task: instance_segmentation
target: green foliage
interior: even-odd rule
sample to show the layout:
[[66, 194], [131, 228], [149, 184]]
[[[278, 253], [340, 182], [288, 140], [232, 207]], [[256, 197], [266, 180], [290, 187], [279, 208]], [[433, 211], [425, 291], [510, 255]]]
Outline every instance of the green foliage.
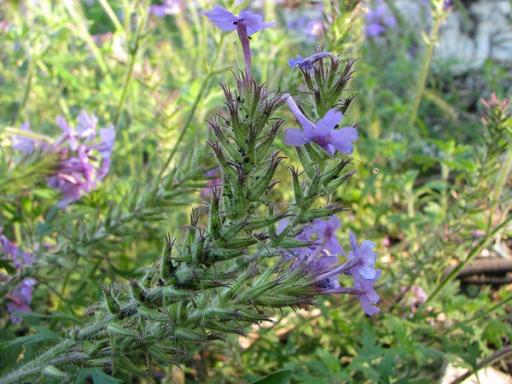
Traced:
[[[35, 359], [24, 368], [43, 382], [109, 383], [126, 382], [168, 382], [178, 377], [188, 382], [267, 383], [430, 383], [440, 379], [442, 365], [449, 362], [474, 370], [485, 357], [510, 345], [510, 291], [493, 286], [465, 286], [456, 275], [476, 257], [510, 241], [512, 119], [499, 99], [511, 94], [510, 67], [488, 61], [483, 69], [458, 77], [432, 62], [422, 33], [429, 30], [427, 25], [410, 25], [387, 0], [400, 25], [378, 39], [364, 38], [364, 13], [356, 0], [323, 1], [323, 36], [313, 41], [299, 31], [285, 29], [290, 19], [312, 10], [304, 3], [293, 9], [265, 1], [265, 19], [278, 21], [277, 27], [254, 36], [251, 42], [258, 64], [254, 66], [256, 84], [297, 95], [307, 114], [318, 117], [334, 105], [344, 109], [346, 122], [357, 122], [360, 136], [352, 164], [328, 164], [314, 148], [295, 153], [278, 142], [285, 127], [276, 119], [265, 125], [257, 110], [244, 110], [235, 97], [245, 91], [217, 87], [218, 82], [226, 83], [242, 58], [235, 35], [217, 32], [200, 12], [214, 5], [206, 0], [161, 19], [148, 14], [149, 1], [45, 1], [11, 1], [0, 4], [0, 21], [7, 20], [9, 27], [0, 37], [0, 229], [22, 249], [35, 254], [37, 262], [17, 273], [11, 261], [0, 259], [0, 295], [5, 298], [24, 277], [37, 276], [31, 314], [25, 314], [20, 325], [10, 324], [7, 312], [2, 309], [0, 340], [0, 371], [4, 376], [24, 360]], [[369, 319], [347, 298], [318, 299], [310, 312], [283, 309], [272, 317], [273, 327], [248, 328], [250, 323], [260, 323], [271, 315], [266, 306], [282, 305], [303, 306], [293, 290], [282, 292], [273, 279], [282, 272], [266, 261], [256, 277], [255, 260], [275, 256], [277, 245], [295, 247], [294, 238], [274, 236], [276, 221], [294, 215], [297, 225], [341, 206], [348, 211], [340, 235], [350, 228], [377, 243], [381, 280], [381, 315]], [[60, 195], [45, 183], [59, 160], [40, 151], [24, 157], [11, 148], [11, 139], [25, 120], [40, 137], [56, 136], [55, 116], [75, 117], [82, 108], [96, 114], [103, 125], [116, 124], [117, 138], [110, 175], [95, 190], [63, 211], [55, 207]], [[302, 82], [303, 74], [287, 66], [289, 57], [311, 54], [316, 47], [359, 59], [354, 63], [337, 62], [339, 74], [347, 67], [346, 87], [341, 97], [315, 76], [309, 81], [327, 88], [318, 98]], [[227, 197], [214, 194], [207, 209], [200, 194], [209, 181], [205, 174], [218, 164], [232, 187]], [[228, 119], [243, 123], [227, 127], [216, 117], [225, 96], [236, 106]], [[261, 128], [245, 147], [245, 114]], [[478, 102], [482, 94], [488, 100], [492, 90], [501, 96], [486, 106]], [[423, 304], [413, 294], [419, 286], [429, 296]], [[308, 201], [309, 195], [317, 184], [323, 199]], [[286, 172], [281, 160], [305, 172]], [[175, 322], [170, 326], [161, 310], [163, 304]], [[304, 284], [300, 276], [290, 276], [292, 286]], [[267, 189], [273, 178], [282, 181], [275, 189]], [[247, 181], [242, 186], [236, 182], [241, 170]], [[240, 341], [241, 334], [249, 337], [249, 346]], [[220, 1], [235, 10], [234, 1]], [[282, 108], [277, 117], [289, 119]]]

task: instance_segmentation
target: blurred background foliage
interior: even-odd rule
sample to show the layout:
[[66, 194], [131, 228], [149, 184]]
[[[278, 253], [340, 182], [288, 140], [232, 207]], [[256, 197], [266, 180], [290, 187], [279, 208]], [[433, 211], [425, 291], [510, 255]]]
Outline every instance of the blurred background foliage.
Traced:
[[[289, 69], [288, 60], [299, 54], [306, 57], [317, 48], [358, 59], [351, 87], [357, 96], [345, 119], [358, 125], [360, 133], [355, 163], [358, 172], [349, 186], [340, 189], [336, 198], [350, 209], [342, 218], [344, 234], [350, 228], [377, 243], [380, 266], [383, 270], [381, 315], [369, 319], [352, 302], [335, 298], [319, 302], [319, 308], [295, 313], [283, 312], [271, 329], [266, 325], [201, 352], [180, 370], [170, 367], [153, 375], [158, 382], [367, 383], [429, 383], [437, 381], [449, 362], [474, 371], [484, 359], [510, 346], [511, 284], [468, 284], [445, 272], [450, 266], [463, 268], [479, 255], [510, 249], [510, 181], [506, 162], [511, 150], [490, 153], [497, 136], [485, 139], [482, 98], [488, 99], [493, 91], [502, 99], [511, 92], [510, 65], [488, 61], [482, 69], [456, 75], [431, 59], [436, 29], [446, 15], [466, 5], [459, 0], [449, 9], [427, 12], [425, 25], [410, 25], [390, 0], [386, 2], [398, 25], [377, 38], [365, 36], [365, 15], [371, 4], [350, 0], [245, 2], [215, 1], [237, 12], [250, 4], [277, 26], [253, 37], [255, 77], [274, 90], [308, 97], [299, 86], [300, 71]], [[19, 247], [36, 254], [37, 264], [23, 273], [38, 275], [31, 312], [20, 325], [12, 325], [3, 307], [1, 340], [27, 335], [19, 342], [4, 344], [0, 356], [2, 368], [15, 361], [20, 353], [33, 355], [61, 330], [88, 317], [99, 294], [99, 286], [141, 273], [161, 251], [165, 234], [181, 235], [193, 207], [202, 207], [202, 190], [208, 183], [206, 172], [215, 166], [206, 144], [211, 135], [205, 120], [217, 113], [223, 102], [219, 83], [232, 83], [230, 72], [239, 70], [242, 59], [236, 36], [215, 30], [202, 13], [214, 5], [212, 1], [177, 1], [173, 11], [161, 17], [150, 12], [149, 0], [15, 0], [0, 2], [0, 227]], [[63, 212], [55, 206], [58, 194], [48, 189], [42, 176], [52, 160], [38, 153], [20, 160], [10, 148], [10, 138], [26, 120], [38, 135], [56, 136], [56, 115], [73, 120], [82, 109], [98, 115], [101, 125], [115, 124], [117, 136], [111, 171], [100, 187]], [[284, 200], [291, 188], [283, 166], [280, 191]], [[510, 357], [489, 362], [510, 373]], [[511, 119], [503, 123], [503, 140], [510, 144]], [[93, 383], [114, 382], [93, 371]], [[294, 153], [283, 146], [282, 150], [293, 164]], [[3, 295], [10, 287], [2, 285], [0, 291]], [[428, 300], [417, 297], [423, 290]]]

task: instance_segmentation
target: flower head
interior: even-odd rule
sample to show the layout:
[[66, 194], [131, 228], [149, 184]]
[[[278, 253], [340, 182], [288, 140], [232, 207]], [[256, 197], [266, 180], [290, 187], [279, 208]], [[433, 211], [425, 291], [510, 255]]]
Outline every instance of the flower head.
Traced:
[[[47, 143], [40, 142], [35, 139], [31, 137], [20, 135], [13, 135], [12, 140], [12, 148], [26, 155], [32, 153], [36, 148], [40, 147], [44, 147]], [[25, 122], [20, 126], [20, 130], [25, 132], [28, 134], [32, 134], [33, 132], [30, 128], [30, 122]]]
[[303, 57], [299, 55], [295, 58], [290, 59], [289, 62], [290, 67], [295, 68], [297, 67], [303, 70], [310, 70], [313, 68], [313, 64], [319, 60], [323, 58], [328, 56], [332, 56], [332, 54], [328, 52], [318, 52], [306, 58], [301, 58]]
[[263, 17], [248, 10], [242, 11], [238, 17], [221, 6], [216, 5], [211, 11], [205, 13], [209, 20], [213, 22], [218, 28], [224, 31], [232, 31], [236, 30], [239, 23], [243, 23], [246, 25], [248, 37], [259, 31], [266, 28], [272, 27], [275, 23], [271, 22], [263, 23]]
[[4, 235], [0, 233], [0, 253], [2, 253], [9, 257], [13, 262], [16, 269], [19, 269], [24, 266], [29, 266], [33, 264], [34, 258], [32, 254], [27, 252], [22, 251], [19, 247], [14, 244]]
[[386, 4], [381, 0], [376, 0], [376, 6], [368, 11], [366, 14], [365, 19], [366, 22], [365, 33], [367, 37], [376, 37], [382, 35], [387, 29], [396, 27], [397, 24], [394, 16], [391, 12]]
[[16, 286], [12, 292], [6, 295], [6, 299], [8, 300], [6, 304], [7, 309], [11, 314], [11, 319], [12, 323], [20, 323], [21, 319], [16, 313], [27, 313], [31, 311], [30, 305], [32, 300], [33, 289], [37, 282], [34, 278], [24, 278], [21, 283]]
[[[302, 268], [313, 278], [315, 287], [323, 292], [333, 292], [342, 288], [338, 281], [338, 277], [342, 272], [330, 274], [339, 264], [339, 256], [343, 254], [343, 251], [336, 236], [336, 230], [342, 225], [336, 216], [332, 216], [327, 220], [316, 219], [312, 224], [305, 226], [302, 230], [295, 238], [310, 245], [294, 249], [283, 252], [283, 256], [287, 259], [294, 258], [293, 268]], [[278, 233], [281, 233], [289, 223], [288, 220], [281, 220], [278, 226]]]
[[251, 77], [251, 64], [252, 58], [250, 46], [250, 36], [263, 29], [273, 26], [275, 23], [267, 23], [263, 22], [263, 18], [259, 15], [247, 10], [242, 11], [238, 17], [224, 8], [217, 5], [210, 11], [205, 13], [209, 20], [213, 22], [217, 27], [224, 31], [232, 31], [237, 30], [238, 35], [243, 49], [245, 66], [246, 68], [246, 76], [249, 80]]
[[[77, 200], [86, 193], [94, 189], [99, 181], [105, 177], [110, 169], [111, 157], [115, 140], [115, 130], [113, 126], [97, 129], [98, 123], [97, 117], [82, 110], [77, 118], [76, 128], [70, 125], [63, 116], [57, 116], [56, 121], [62, 132], [59, 138], [51, 145], [34, 139], [15, 136], [13, 140], [13, 147], [24, 153], [31, 152], [37, 146], [58, 154], [60, 159], [55, 173], [48, 178], [48, 186], [57, 189], [63, 194], [58, 206], [63, 207]], [[28, 123], [21, 127], [29, 133]]]
[[149, 11], [152, 14], [158, 17], [163, 17], [167, 15], [175, 15], [180, 13], [182, 8], [182, 0], [165, 0], [160, 4], [155, 4], [150, 6]]
[[358, 136], [357, 130], [353, 127], [348, 127], [338, 128], [340, 122], [343, 116], [342, 113], [334, 109], [329, 110], [322, 119], [315, 124], [308, 120], [300, 110], [292, 98], [288, 95], [287, 102], [290, 109], [303, 129], [291, 128], [286, 130], [284, 140], [285, 144], [296, 146], [301, 146], [311, 142], [315, 143], [331, 156], [337, 151], [342, 153], [349, 154], [353, 152], [353, 141], [357, 140]]
[[350, 231], [350, 241], [352, 249], [348, 256], [348, 264], [352, 267], [344, 273], [352, 275], [355, 289], [359, 298], [361, 304], [364, 310], [369, 316], [379, 312], [379, 308], [374, 305], [379, 302], [380, 299], [373, 287], [376, 280], [380, 275], [381, 271], [375, 269], [376, 253], [373, 251], [374, 245], [371, 241], [365, 240], [358, 246], [356, 236]]

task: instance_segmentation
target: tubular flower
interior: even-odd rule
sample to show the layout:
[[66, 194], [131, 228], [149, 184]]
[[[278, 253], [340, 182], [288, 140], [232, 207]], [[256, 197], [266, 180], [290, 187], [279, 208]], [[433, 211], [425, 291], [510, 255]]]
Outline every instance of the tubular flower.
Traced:
[[297, 67], [305, 71], [313, 69], [313, 64], [319, 60], [323, 58], [328, 56], [332, 56], [332, 54], [328, 52], [319, 52], [305, 58], [299, 55], [289, 60], [289, 64], [292, 69]]
[[352, 249], [348, 256], [348, 264], [352, 267], [344, 273], [352, 275], [355, 290], [357, 291], [357, 295], [364, 310], [369, 316], [379, 312], [379, 308], [374, 305], [379, 302], [380, 298], [374, 289], [375, 280], [380, 276], [381, 271], [375, 269], [376, 254], [373, 250], [375, 245], [371, 241], [365, 240], [358, 246], [356, 236], [350, 231], [350, 241]]
[[[313, 279], [315, 288], [324, 293], [351, 293], [351, 289], [342, 288], [338, 280], [338, 276], [340, 276], [345, 270], [336, 271], [340, 261], [339, 256], [344, 253], [342, 248], [336, 236], [336, 230], [342, 225], [336, 216], [332, 216], [327, 220], [316, 219], [312, 224], [305, 227], [302, 230], [295, 238], [311, 245], [285, 251], [283, 254], [286, 260], [295, 257], [293, 264], [293, 268], [303, 268]], [[282, 232], [288, 224], [288, 220], [282, 220], [279, 224], [278, 229], [278, 233]]]
[[218, 28], [224, 31], [232, 31], [237, 30], [238, 35], [243, 48], [245, 65], [246, 67], [246, 75], [249, 79], [251, 76], [251, 65], [252, 57], [250, 47], [250, 36], [259, 31], [274, 25], [274, 23], [267, 23], [263, 22], [263, 18], [259, 15], [247, 10], [242, 11], [238, 17], [221, 6], [216, 5], [211, 11], [205, 13], [209, 20], [213, 22]]
[[[31, 310], [30, 306], [32, 299], [32, 291], [37, 282], [34, 278], [26, 278], [9, 293], [5, 295], [6, 303], [6, 307], [9, 313], [11, 313], [11, 321], [14, 323], [21, 323], [21, 318], [15, 314], [18, 312], [30, 312]], [[31, 266], [34, 262], [34, 258], [32, 254], [27, 252], [22, 251], [19, 247], [14, 244], [4, 235], [0, 233], [0, 254], [2, 253], [12, 260], [15, 268], [19, 271], [26, 266]]]
[[32, 299], [33, 289], [37, 282], [34, 278], [24, 278], [20, 284], [18, 284], [12, 292], [6, 295], [6, 298], [8, 301], [6, 305], [7, 309], [11, 315], [11, 321], [16, 324], [21, 322], [21, 318], [16, 313], [27, 313], [32, 311], [30, 306]]
[[331, 156], [337, 151], [346, 154], [352, 153], [353, 149], [353, 141], [357, 140], [358, 136], [357, 130], [353, 127], [348, 127], [338, 128], [340, 122], [343, 116], [343, 114], [335, 109], [331, 109], [315, 124], [306, 118], [290, 95], [287, 99], [289, 108], [303, 129], [291, 128], [286, 130], [284, 140], [285, 144], [296, 146], [301, 146], [311, 142], [315, 143]]
[[23, 251], [9, 240], [8, 238], [0, 233], [0, 252], [8, 256], [12, 260], [14, 265], [17, 270], [24, 266], [29, 266], [33, 264], [34, 260], [33, 255], [29, 253]]

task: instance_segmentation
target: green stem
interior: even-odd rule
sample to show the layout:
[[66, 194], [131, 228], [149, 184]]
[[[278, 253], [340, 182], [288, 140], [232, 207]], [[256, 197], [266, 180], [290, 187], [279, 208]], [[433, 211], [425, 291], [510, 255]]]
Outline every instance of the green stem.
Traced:
[[486, 235], [478, 244], [474, 246], [468, 254], [466, 259], [461, 262], [438, 284], [436, 288], [428, 298], [424, 304], [424, 306], [428, 303], [432, 301], [449, 282], [453, 280], [464, 267], [489, 244], [496, 234], [510, 222], [512, 221], [512, 216], [510, 216]]
[[485, 367], [498, 361], [503, 359], [511, 354], [512, 354], [512, 346], [506, 346], [484, 359], [479, 363], [477, 365], [474, 370], [469, 370], [462, 375], [450, 382], [450, 384], [459, 384], [474, 374], [479, 370]]
[[487, 233], [489, 232], [492, 225], [492, 220], [496, 210], [499, 204], [501, 195], [505, 186], [509, 174], [512, 168], [512, 150], [509, 149], [506, 154], [505, 162], [497, 182], [494, 195], [493, 195], [491, 204], [492, 204], [490, 211], [489, 209], [489, 214], [487, 226]]
[[434, 45], [437, 40], [442, 19], [439, 15], [434, 17], [432, 31], [426, 43], [426, 50], [421, 65], [419, 74], [415, 88], [416, 92], [414, 96], [408, 121], [408, 126], [412, 127], [416, 121], [417, 115], [424, 91], [425, 91], [426, 83], [433, 55]]
[[184, 137], [193, 118], [200, 101], [207, 88], [208, 83], [213, 76], [223, 72], [231, 67], [225, 67], [213, 71], [209, 73], [204, 79], [200, 87], [199, 93], [197, 95], [178, 138], [169, 155], [163, 165], [158, 176], [160, 180], [164, 173], [172, 161], [179, 148], [180, 144]]
[[27, 102], [32, 84], [33, 72], [33, 60], [29, 58], [28, 60], [27, 79], [22, 99], [12, 119], [12, 125], [16, 124], [16, 122], [20, 114], [20, 113], [24, 108]]
[[135, 40], [132, 47], [130, 47], [130, 60], [128, 69], [123, 86], [122, 92], [114, 116], [113, 123], [116, 127], [123, 107], [127, 94], [129, 85], [131, 81], [134, 67], [136, 59], [140, 44], [141, 29], [144, 23], [144, 20], [140, 20], [136, 33]]

